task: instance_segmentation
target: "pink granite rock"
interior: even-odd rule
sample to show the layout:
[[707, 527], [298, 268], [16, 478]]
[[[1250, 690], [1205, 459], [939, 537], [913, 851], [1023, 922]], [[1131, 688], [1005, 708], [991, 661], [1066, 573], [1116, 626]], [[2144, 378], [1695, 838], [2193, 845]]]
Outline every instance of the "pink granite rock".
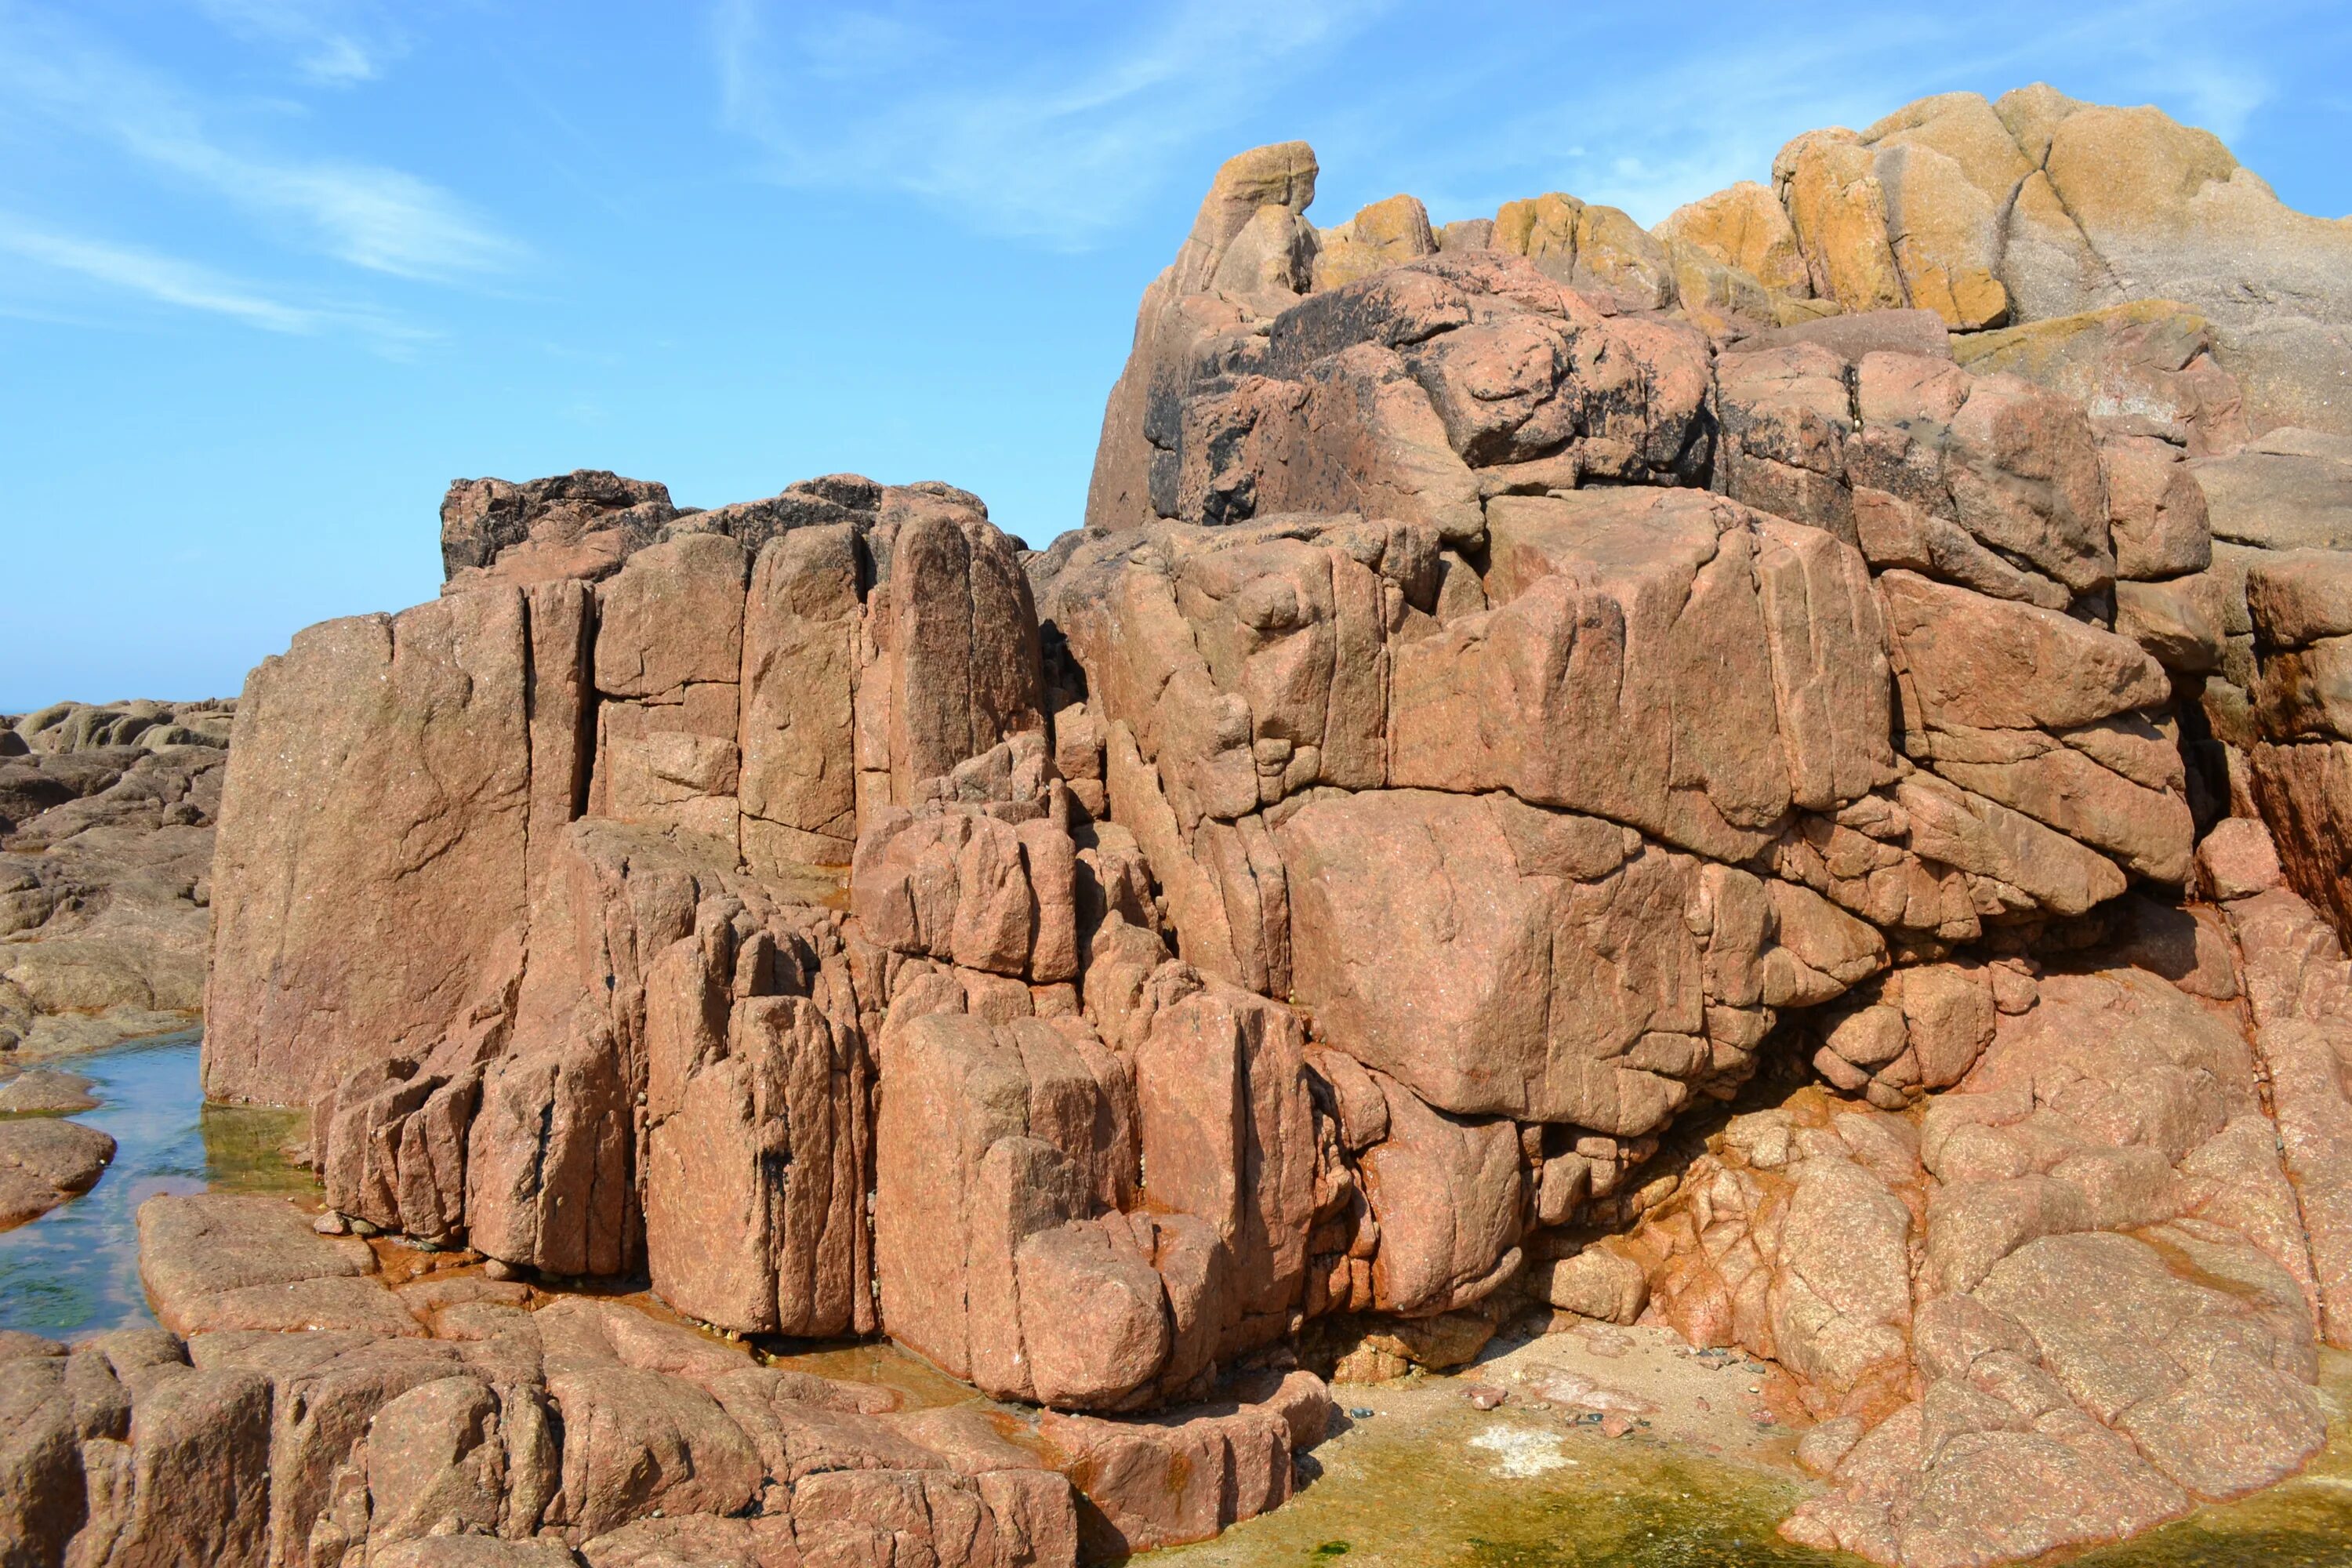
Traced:
[[1330, 1404], [1324, 1387], [1311, 1373], [1293, 1373], [1266, 1396], [1255, 1400], [1126, 1421], [1049, 1414], [1040, 1422], [1040, 1435], [1063, 1458], [1073, 1486], [1091, 1506], [1081, 1512], [1081, 1543], [1089, 1555], [1125, 1553], [1210, 1538], [1232, 1523], [1276, 1509], [1292, 1494], [1292, 1457], [1319, 1440]]

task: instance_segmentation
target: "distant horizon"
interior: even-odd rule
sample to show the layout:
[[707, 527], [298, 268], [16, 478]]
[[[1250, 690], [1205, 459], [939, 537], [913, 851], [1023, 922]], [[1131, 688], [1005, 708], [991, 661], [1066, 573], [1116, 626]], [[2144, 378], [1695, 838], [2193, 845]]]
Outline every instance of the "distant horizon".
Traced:
[[1551, 189], [1623, 207], [1643, 223], [1739, 179], [1769, 181], [1772, 153], [1802, 130], [1868, 122], [1933, 91], [2002, 92], [2040, 79], [2091, 102], [2148, 103], [2218, 134], [2292, 206], [2326, 217], [2352, 212], [2352, 16], [2324, 4], [2261, 5], [2212, 37], [2181, 3], [2111, 4], [2063, 17], [2010, 3], [1937, 21], [1841, 5], [1799, 34], [1659, 45], [1650, 18], [1580, 17], [1516, 0], [1465, 14], [1410, 0], [1269, 7], [1188, 0], [1108, 13], [1061, 0], [971, 15], [940, 3], [862, 6], [714, 0], [672, 18], [619, 5], [380, 5], [372, 0], [0, 1], [0, 450], [10, 474], [7, 608], [0, 614], [0, 711], [17, 715], [58, 701], [224, 699], [306, 624], [429, 600], [440, 588], [436, 505], [451, 479], [604, 468], [667, 485], [680, 505], [719, 506], [827, 471], [945, 480], [981, 494], [1001, 525], [1038, 549], [1079, 522], [1105, 398], [1127, 354], [1140, 293], [1173, 255], [1218, 164], [1250, 145], [1303, 138], [1324, 165], [1312, 216], [1326, 227], [1400, 190], [1420, 196], [1440, 224]]

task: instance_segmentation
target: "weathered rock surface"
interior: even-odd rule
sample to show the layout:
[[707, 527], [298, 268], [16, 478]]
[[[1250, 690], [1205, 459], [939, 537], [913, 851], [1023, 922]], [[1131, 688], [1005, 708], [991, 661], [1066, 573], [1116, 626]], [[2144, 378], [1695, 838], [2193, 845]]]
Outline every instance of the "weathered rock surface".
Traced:
[[92, 1081], [77, 1074], [52, 1068], [16, 1068], [12, 1062], [0, 1074], [0, 1114], [66, 1114], [95, 1109], [100, 1102], [90, 1094]]
[[233, 1330], [348, 1330], [375, 1335], [415, 1335], [424, 1331], [376, 1274], [374, 1255], [362, 1240], [318, 1236], [305, 1215], [282, 1200], [258, 1196], [205, 1194], [194, 1197], [152, 1199], [140, 1208], [141, 1278], [160, 1321], [177, 1333]]
[[[2186, 1510], [2195, 1499], [2235, 1497], [2294, 1472], [2325, 1436], [2312, 1382], [2322, 1316], [2310, 1196], [2296, 1194], [2257, 1094], [2257, 1050], [2240, 1032], [2233, 1005], [2200, 1001], [2141, 969], [2105, 969], [1997, 986], [1932, 1082], [1958, 1084], [1909, 1118], [1800, 1096], [1785, 1110], [1737, 1118], [1635, 1233], [1631, 1246], [1650, 1271], [1649, 1310], [1702, 1343], [1731, 1343], [1775, 1360], [1789, 1378], [1775, 1397], [1864, 1434], [1832, 1462], [1832, 1494], [1800, 1508], [1786, 1533], [1885, 1562], [1995, 1562], [2130, 1532]], [[1940, 1010], [1910, 994], [1934, 970], [1905, 970], [1902, 1005], [1873, 1004], [1831, 1030], [1825, 1049], [1883, 1060], [1891, 1048], [1927, 1062], [1920, 1026]], [[1864, 1023], [1881, 1011], [1893, 1017], [1891, 1042], [1873, 1047]]]
[[[453, 1254], [401, 1294], [437, 1304], [438, 1338], [352, 1324], [116, 1331], [71, 1349], [21, 1335], [0, 1361], [0, 1415], [7, 1434], [0, 1538], [29, 1562], [283, 1563], [768, 1563], [780, 1560], [924, 1561], [947, 1568], [1075, 1568], [1082, 1545], [1116, 1528], [1139, 1545], [1195, 1540], [1280, 1502], [1291, 1486], [1292, 1457], [1321, 1439], [1328, 1406], [1320, 1381], [1305, 1372], [1235, 1384], [1221, 1403], [1139, 1421], [1054, 1417], [1025, 1426], [973, 1405], [894, 1416], [884, 1391], [764, 1366], [743, 1349], [617, 1301], [495, 1286]], [[279, 1199], [163, 1198], [142, 1209], [149, 1283], [160, 1308], [211, 1294], [357, 1284], [391, 1295], [368, 1276], [364, 1243], [321, 1240]]]
[[1132, 1423], [1112, 1423], [1096, 1417], [1048, 1415], [1040, 1424], [1041, 1436], [1069, 1458], [1070, 1481], [1089, 1505], [1081, 1514], [1082, 1542], [1091, 1559], [1106, 1558], [1213, 1536], [1228, 1525], [1280, 1505], [1295, 1484], [1289, 1458], [1320, 1441], [1330, 1408], [1323, 1385], [1311, 1373], [1293, 1373], [1255, 1401], [1236, 1401]]
[[477, 574], [518, 583], [609, 575], [627, 554], [653, 540], [681, 510], [672, 505], [666, 487], [597, 470], [581, 470], [518, 485], [496, 479], [453, 481], [441, 507], [441, 548], [446, 579], [475, 582]]
[[[594, 1564], [807, 1559], [1045, 1563], [1212, 1535], [1278, 1502], [1323, 1426], [1328, 1349], [1349, 1376], [1457, 1364], [1525, 1305], [1661, 1323], [1773, 1363], [1770, 1398], [1832, 1489], [1788, 1527], [1885, 1563], [1990, 1562], [2102, 1541], [2291, 1474], [2315, 1448], [2315, 1346], [2352, 1324], [2352, 1098], [2345, 1019], [2352, 621], [2329, 503], [2331, 350], [2250, 317], [2231, 277], [2302, 279], [2335, 245], [2189, 132], [2030, 90], [1911, 106], [1783, 149], [1770, 187], [1735, 186], [1654, 233], [1564, 192], [1434, 227], [1409, 195], [1325, 229], [1306, 217], [1317, 165], [1299, 142], [1229, 161], [1148, 294], [1107, 414], [1084, 531], [1024, 553], [965, 491], [849, 476], [708, 511], [586, 471], [512, 486], [467, 480], [444, 506], [445, 594], [397, 616], [329, 623], [255, 673], [227, 771], [205, 1083], [214, 1094], [311, 1107], [330, 1232], [386, 1230], [459, 1262], [461, 1273], [394, 1288], [360, 1241], [320, 1236], [282, 1204], [162, 1199], [144, 1212], [148, 1283], [192, 1373], [238, 1409], [334, 1363], [333, 1430], [302, 1415], [268, 1445], [269, 1540], [339, 1561], [523, 1560], [553, 1540]], [[890, 1410], [605, 1299], [547, 1302], [545, 1285], [641, 1277], [671, 1310], [736, 1336], [889, 1336], [1034, 1421]], [[1818, 1080], [1697, 1136], [1766, 1068]], [[133, 1519], [135, 1455], [106, 1456], [107, 1518]], [[2297, 296], [2309, 322], [2334, 320], [2324, 280]]]
[[2352, 636], [2338, 628], [2352, 625], [2352, 553], [2330, 548], [2265, 552], [2248, 561], [2243, 580], [2253, 667], [2245, 683], [2253, 731], [2248, 738], [2253, 800], [2270, 824], [2290, 885], [2332, 921], [2339, 936], [2352, 931]]
[[23, 1060], [55, 1056], [189, 1025], [200, 1009], [209, 935], [210, 869], [234, 703], [162, 704], [143, 701], [105, 705], [61, 703], [15, 719], [0, 715], [0, 1047]]
[[[251, 678], [252, 777], [233, 786], [255, 822], [235, 827], [220, 865], [219, 958], [209, 983], [222, 1022], [207, 1038], [207, 1091], [226, 1098], [308, 1102], [368, 1059], [494, 1056], [516, 1025], [528, 935], [553, 921], [595, 921], [593, 909], [563, 910], [566, 826], [583, 815], [651, 829], [722, 873], [742, 867], [812, 903], [839, 881], [859, 801], [910, 803], [919, 784], [1039, 719], [1034, 624], [1012, 547], [970, 495], [939, 484], [893, 488], [842, 475], [797, 486], [772, 500], [677, 516], [620, 554], [610, 572], [501, 574], [497, 554], [431, 605], [312, 628]], [[321, 730], [307, 715], [346, 685], [370, 693]], [[285, 833], [282, 804], [315, 794], [335, 804]]]
[[0, 1230], [22, 1224], [94, 1185], [115, 1154], [115, 1140], [99, 1130], [48, 1116], [0, 1119]]

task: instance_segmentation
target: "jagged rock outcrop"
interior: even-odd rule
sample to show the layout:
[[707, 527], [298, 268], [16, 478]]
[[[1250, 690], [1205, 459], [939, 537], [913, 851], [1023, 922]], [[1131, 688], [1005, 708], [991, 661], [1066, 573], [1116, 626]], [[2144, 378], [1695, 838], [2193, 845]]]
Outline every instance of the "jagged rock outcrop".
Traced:
[[105, 705], [62, 702], [15, 719], [0, 716], [0, 1047], [30, 1060], [187, 1026], [199, 1013], [209, 934], [210, 867], [234, 703], [163, 704], [143, 701]]
[[[1648, 235], [1614, 212], [1556, 193], [1426, 232], [1391, 216], [1423, 212], [1403, 195], [1359, 215], [1379, 244], [1307, 222], [1315, 160], [1297, 142], [1243, 154], [1219, 174], [1181, 259], [1146, 291], [1130, 362], [1108, 405], [1087, 518], [1097, 530], [1340, 510], [1438, 524], [1458, 546], [1475, 536], [1470, 510], [1493, 497], [1613, 479], [1703, 481], [1771, 515], [1830, 527], [1871, 558], [1997, 597], [2081, 613], [2142, 646], [2188, 691], [2185, 777], [2154, 786], [2197, 801], [2207, 816], [2253, 808], [2257, 671], [2245, 574], [2268, 551], [2352, 548], [2343, 419], [2352, 317], [2344, 226], [2291, 212], [2210, 136], [2146, 110], [2087, 106], [2036, 85], [1993, 101], [1961, 92], [1919, 100], [1863, 132], [1811, 132], [1781, 151], [1770, 187], [1747, 181], [1677, 210]], [[2268, 795], [2297, 889], [2333, 910], [2344, 835], [2305, 778], [2336, 764], [2306, 750], [2270, 761]], [[2110, 845], [2176, 876], [2183, 848], [2142, 802], [2095, 780]], [[2000, 768], [2002, 806], [2050, 794], [2073, 760], [2017, 765], [1945, 742], [1938, 774]], [[1519, 256], [1576, 303], [1496, 285], [1488, 263]], [[1613, 387], [1658, 405], [1595, 426], [1594, 364]], [[1698, 336], [1717, 351], [1708, 406], [1684, 394]], [[1979, 847], [1971, 872], [1992, 879], [2014, 857]], [[1654, 451], [1618, 449], [1633, 425]]]
[[[503, 553], [430, 605], [316, 626], [254, 673], [244, 705], [251, 763], [232, 763], [231, 811], [256, 814], [252, 828], [233, 820], [221, 860], [206, 1089], [223, 1098], [308, 1103], [359, 1058], [427, 1055], [452, 1032], [495, 1036], [520, 984], [528, 918], [565, 857], [565, 826], [583, 815], [643, 827], [730, 872], [743, 864], [779, 882], [848, 864], [856, 800], [907, 800], [917, 785], [1036, 716], [1034, 630], [1013, 549], [963, 491], [843, 479], [797, 487], [777, 501], [687, 515], [601, 583], [570, 575], [517, 584], [499, 574]], [[831, 637], [823, 659], [786, 658], [771, 639], [819, 635]], [[299, 826], [285, 817], [295, 801], [316, 804]]]
[[[1787, 232], [1747, 194], [1684, 210], [1661, 237], [1772, 268], [1844, 313], [1755, 310], [1745, 326], [1685, 300], [1677, 323], [1579, 268], [1581, 206], [1565, 197], [1507, 207], [1487, 240], [1241, 290], [1196, 268], [1162, 276], [1108, 419], [1086, 539], [1043, 562], [1041, 604], [1087, 678], [1087, 720], [1105, 734], [1107, 809], [1143, 848], [1187, 961], [1305, 1010], [1366, 1215], [1333, 1228], [1318, 1303], [1427, 1316], [1491, 1298], [1497, 1268], [1577, 1311], [1656, 1321], [1773, 1359], [1840, 1489], [1790, 1529], [1888, 1561], [1990, 1561], [2120, 1534], [2292, 1473], [2319, 1441], [2311, 1382], [2333, 1156], [2275, 1154], [2254, 1083], [2272, 1070], [2229, 1011], [2254, 953], [2191, 900], [2200, 828], [2232, 809], [2270, 817], [2293, 880], [2324, 907], [2341, 895], [2343, 827], [2328, 663], [2340, 554], [2270, 555], [2309, 525], [2284, 497], [2329, 484], [2330, 438], [2288, 432], [2245, 443], [2249, 402], [2209, 321], [2168, 302], [1947, 342], [2012, 315], [1997, 226], [1929, 221], [2007, 202], [1954, 192], [1927, 115], [1799, 142], [1779, 170]], [[1625, 1190], [1696, 1093], [1728, 1094], [1780, 1040], [1854, 1100], [1740, 1121], [1697, 1164]], [[1955, 1415], [1971, 1361], [1913, 1330], [1984, 1289], [2032, 1375], [2068, 1392]], [[1419, 1254], [1381, 1202], [1390, 1169], [1446, 1194], [1461, 1247]], [[2081, 1277], [2136, 1305], [2115, 1344], [2066, 1342]], [[2244, 1367], [2164, 1360], [2188, 1321], [2244, 1342]], [[2043, 976], [2034, 948], [2069, 953], [2103, 934], [2123, 944], [2111, 972]], [[1400, 1168], [1383, 1153], [1433, 1110], [1458, 1129]], [[1944, 1163], [1937, 1129], [1971, 1131], [1985, 1163]], [[1602, 363], [1633, 393], [1613, 405], [1591, 377]], [[1830, 1449], [1870, 1429], [1849, 1470]]]
[[[1830, 1485], [1789, 1531], [1893, 1563], [1990, 1561], [2111, 1537], [2290, 1474], [2317, 1445], [2314, 1346], [2345, 1342], [2351, 1126], [2337, 1050], [2346, 825], [2340, 556], [2290, 499], [2335, 482], [2333, 437], [2280, 427], [2296, 364], [2247, 379], [2234, 316], [2063, 291], [2062, 174], [2096, 114], [2036, 93], [1918, 104], [1870, 131], [1801, 137], [1774, 176], [1681, 211], [1657, 234], [1557, 192], [1441, 228], [1408, 196], [1318, 230], [1304, 144], [1253, 151], [1223, 168], [1176, 262], [1151, 287], [1104, 426], [1085, 531], [1024, 555], [965, 491], [833, 476], [705, 512], [612, 474], [458, 484], [443, 510], [448, 583], [435, 605], [310, 629], [248, 683], [225, 797], [205, 1081], [217, 1096], [310, 1106], [331, 1230], [387, 1231], [495, 1268], [510, 1298], [389, 1290], [363, 1245], [226, 1204], [151, 1207], [149, 1282], [168, 1326], [194, 1336], [352, 1332], [401, 1364], [483, 1360], [385, 1391], [365, 1450], [301, 1460], [301, 1538], [397, 1562], [419, 1520], [509, 1541], [553, 1530], [592, 1563], [756, 1554], [888, 1525], [943, 1561], [1034, 1562], [1192, 1540], [1282, 1500], [1325, 1405], [1295, 1358], [1312, 1337], [1457, 1362], [1524, 1303], [1656, 1322], [1776, 1362], [1774, 1396]], [[899, 1428], [591, 1301], [545, 1305], [533, 1281], [638, 1276], [675, 1310], [737, 1335], [887, 1334], [994, 1399], [1049, 1406], [1034, 1432], [1088, 1503], [975, 1435]], [[1693, 1126], [1770, 1066], [1816, 1080], [1701, 1140]], [[2088, 1300], [2128, 1302], [2127, 1321], [2084, 1329]]]
[[[1302, 1027], [1285, 1006], [1204, 981], [1167, 954], [1140, 850], [1083, 810], [1048, 742], [1039, 630], [1015, 550], [963, 491], [837, 478], [794, 488], [777, 502], [680, 515], [633, 545], [608, 575], [553, 575], [529, 535], [455, 573], [442, 600], [402, 615], [318, 627], [256, 675], [243, 705], [263, 763], [234, 777], [206, 1080], [215, 1094], [309, 1104], [332, 1224], [389, 1232], [543, 1277], [645, 1275], [673, 1308], [737, 1333], [817, 1336], [891, 1331], [993, 1394], [1113, 1412], [1191, 1399], [1296, 1326], [1320, 1190]], [[159, 1214], [148, 1237], [150, 1289], [188, 1332], [314, 1327], [408, 1339], [420, 1331], [343, 1243], [294, 1232], [260, 1247], [237, 1279], [178, 1284], [154, 1258], [189, 1254]], [[1234, 1494], [1138, 1495], [1119, 1538], [1151, 1545], [1271, 1506], [1287, 1492], [1289, 1438], [1269, 1450], [1257, 1417], [1211, 1444], [1251, 1447]], [[591, 1534], [663, 1512], [740, 1513], [751, 1490], [630, 1496], [573, 1524]], [[550, 1378], [580, 1442], [635, 1414], [628, 1391]], [[1202, 1436], [1164, 1421], [1130, 1441], [1114, 1422], [1086, 1440], [1184, 1469]], [[1073, 722], [1060, 737], [1080, 794], [1103, 776]], [[603, 1458], [566, 1454], [563, 1496], [597, 1491]], [[863, 1516], [824, 1481], [810, 1529]], [[321, 727], [303, 716], [346, 684], [369, 693]], [[296, 811], [332, 780], [367, 798]], [[1192, 1079], [1222, 1049], [1226, 1100]], [[1107, 1499], [1130, 1485], [1124, 1458], [1102, 1472]], [[734, 1460], [703, 1456], [681, 1474], [726, 1473]], [[775, 1420], [727, 1406], [754, 1439]], [[482, 1396], [446, 1390], [451, 1412], [474, 1412]], [[1161, 1171], [1148, 1206], [1139, 1193], [1147, 1158]]]

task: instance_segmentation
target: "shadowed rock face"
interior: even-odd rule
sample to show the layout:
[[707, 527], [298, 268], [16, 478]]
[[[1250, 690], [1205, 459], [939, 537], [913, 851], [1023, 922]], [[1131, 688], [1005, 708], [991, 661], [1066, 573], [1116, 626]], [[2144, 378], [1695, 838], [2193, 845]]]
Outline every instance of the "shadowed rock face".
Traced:
[[[2012, 230], [2090, 110], [2035, 97], [1930, 100], [1870, 131], [1802, 137], [1760, 184], [1686, 208], [1657, 232], [1557, 193], [1440, 230], [1405, 196], [1318, 231], [1305, 145], [1257, 149], [1221, 170], [1111, 396], [1085, 531], [1024, 553], [965, 491], [833, 476], [706, 512], [608, 473], [457, 485], [442, 513], [449, 583], [434, 605], [310, 628], [248, 682], [222, 806], [205, 1081], [215, 1095], [310, 1106], [331, 1219], [495, 1259], [501, 1282], [410, 1298], [376, 1279], [370, 1250], [212, 1199], [152, 1208], [147, 1277], [222, 1427], [286, 1407], [276, 1359], [352, 1335], [342, 1447], [269, 1428], [270, 1537], [399, 1557], [433, 1529], [514, 1544], [551, 1529], [593, 1562], [743, 1561], [886, 1529], [949, 1563], [1043, 1563], [1194, 1539], [1283, 1500], [1326, 1406], [1299, 1348], [1365, 1345], [1348, 1366], [1457, 1360], [1526, 1306], [1654, 1322], [1774, 1362], [1772, 1398], [1831, 1485], [1788, 1532], [1892, 1563], [1990, 1562], [2116, 1536], [2291, 1473], [2318, 1443], [2313, 1347], [2347, 1340], [2352, 974], [2326, 918], [2344, 915], [2343, 557], [2274, 527], [2345, 457], [2325, 434], [2288, 430], [2229, 368], [2232, 330], [2130, 304], [2035, 337], [2058, 265]], [[740, 1334], [887, 1335], [994, 1398], [1051, 1407], [1027, 1436], [911, 1428], [602, 1302], [546, 1305], [527, 1279], [640, 1277], [677, 1312]], [[145, 1448], [81, 1458], [89, 1520], [137, 1520]], [[1762, 1068], [1810, 1081], [1724, 1122]]]

